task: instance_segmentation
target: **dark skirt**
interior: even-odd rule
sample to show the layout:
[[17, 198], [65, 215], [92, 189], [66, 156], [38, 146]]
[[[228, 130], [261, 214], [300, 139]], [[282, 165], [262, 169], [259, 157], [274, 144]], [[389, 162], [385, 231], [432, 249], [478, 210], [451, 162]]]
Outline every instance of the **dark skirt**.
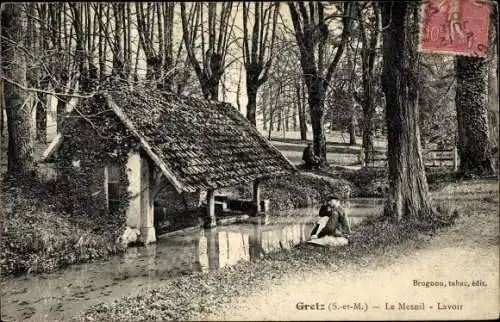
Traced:
[[338, 237], [342, 236], [342, 233], [340, 229], [334, 227], [333, 222], [332, 220], [328, 220], [328, 221], [325, 227], [318, 233], [317, 233], [318, 227], [319, 229], [319, 224], [316, 224], [311, 233], [311, 235], [313, 235], [317, 234], [319, 238], [323, 237], [324, 236], [333, 236]]

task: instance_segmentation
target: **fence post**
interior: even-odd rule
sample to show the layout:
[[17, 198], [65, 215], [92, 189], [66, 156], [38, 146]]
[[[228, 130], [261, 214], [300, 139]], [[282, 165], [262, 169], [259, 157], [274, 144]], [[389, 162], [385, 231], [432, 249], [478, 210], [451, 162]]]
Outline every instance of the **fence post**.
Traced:
[[458, 169], [458, 153], [456, 145], [455, 145], [453, 149], [453, 167], [454, 171], [457, 171]]

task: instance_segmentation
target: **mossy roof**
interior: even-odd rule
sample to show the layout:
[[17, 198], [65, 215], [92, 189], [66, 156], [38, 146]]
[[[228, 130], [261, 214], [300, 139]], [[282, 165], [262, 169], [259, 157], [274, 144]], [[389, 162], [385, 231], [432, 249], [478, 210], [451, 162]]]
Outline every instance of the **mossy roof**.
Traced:
[[100, 92], [91, 99], [102, 104], [103, 99], [129, 131], [133, 133], [149, 156], [179, 192], [183, 191], [192, 192], [197, 190], [214, 189], [231, 186], [258, 179], [289, 174], [296, 171], [295, 167], [265, 138], [251, 124], [244, 116], [228, 103], [182, 96], [171, 93], [137, 87], [133, 89]]

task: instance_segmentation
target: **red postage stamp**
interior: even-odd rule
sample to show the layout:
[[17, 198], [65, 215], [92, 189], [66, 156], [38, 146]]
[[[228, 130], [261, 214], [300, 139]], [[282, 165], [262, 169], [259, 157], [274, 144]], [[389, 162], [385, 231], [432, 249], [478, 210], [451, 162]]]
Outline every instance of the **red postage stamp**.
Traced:
[[423, 0], [421, 8], [420, 35], [419, 52], [438, 53], [480, 57], [485, 57], [488, 47], [488, 34], [490, 22], [490, 6], [492, 5], [489, 1], [477, 0]]

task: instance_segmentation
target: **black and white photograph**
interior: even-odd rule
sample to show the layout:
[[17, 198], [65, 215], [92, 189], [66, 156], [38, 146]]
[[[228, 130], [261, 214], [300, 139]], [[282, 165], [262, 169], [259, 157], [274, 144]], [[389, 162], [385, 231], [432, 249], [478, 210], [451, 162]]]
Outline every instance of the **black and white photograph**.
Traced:
[[0, 321], [248, 321], [437, 320], [498, 319], [500, 314], [499, 240], [499, 14], [496, 0], [415, 0], [411, 1], [138, 2], [1, 2], [0, 12]]

